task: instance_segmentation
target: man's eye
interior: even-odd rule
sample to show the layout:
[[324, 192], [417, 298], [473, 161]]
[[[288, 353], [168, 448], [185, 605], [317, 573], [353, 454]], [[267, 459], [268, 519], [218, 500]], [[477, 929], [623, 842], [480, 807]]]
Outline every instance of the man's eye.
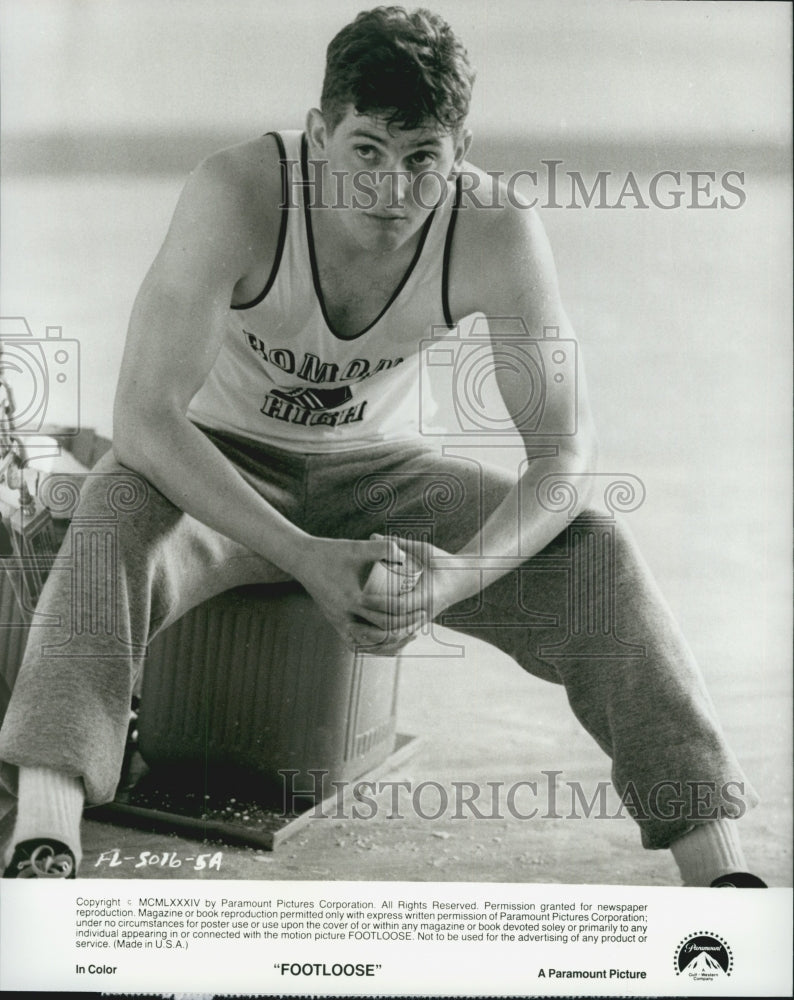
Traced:
[[376, 147], [369, 145], [356, 146], [356, 151], [360, 158], [364, 160], [369, 161], [375, 158], [377, 154]]
[[424, 168], [429, 166], [435, 161], [435, 157], [430, 151], [422, 151], [414, 154], [411, 158], [411, 166], [419, 168]]

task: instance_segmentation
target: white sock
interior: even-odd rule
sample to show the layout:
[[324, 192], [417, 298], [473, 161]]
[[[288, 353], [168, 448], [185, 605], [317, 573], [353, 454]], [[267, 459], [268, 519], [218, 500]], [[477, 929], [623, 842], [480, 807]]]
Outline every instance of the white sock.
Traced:
[[81, 856], [80, 824], [84, 802], [84, 788], [82, 780], [48, 768], [30, 767], [19, 767], [17, 818], [5, 861], [7, 865], [16, 846], [23, 841], [42, 838], [56, 840], [66, 845], [74, 855], [76, 865], [80, 864]]
[[727, 873], [747, 871], [747, 864], [734, 821], [720, 819], [699, 825], [672, 843], [670, 848], [678, 867], [685, 886], [709, 886], [714, 879]]

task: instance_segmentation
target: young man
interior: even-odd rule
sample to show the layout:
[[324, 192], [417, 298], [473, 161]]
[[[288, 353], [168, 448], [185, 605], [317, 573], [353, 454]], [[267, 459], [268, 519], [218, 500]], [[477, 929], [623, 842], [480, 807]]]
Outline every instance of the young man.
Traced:
[[[587, 504], [595, 446], [583, 383], [546, 344], [540, 366], [522, 365], [550, 334], [571, 345], [574, 336], [559, 298], [552, 256], [539, 219], [499, 189], [487, 204], [466, 196], [467, 187], [493, 191], [492, 180], [465, 161], [471, 138], [465, 126], [473, 79], [466, 54], [446, 23], [426, 11], [380, 8], [360, 14], [330, 44], [321, 107], [309, 112], [304, 133], [269, 134], [211, 156], [189, 177], [165, 241], [135, 301], [117, 396], [113, 448], [82, 492], [80, 515], [101, 517], [108, 503], [107, 476], [114, 476], [141, 500], [116, 508], [117, 552], [111, 575], [101, 566], [77, 596], [65, 574], [52, 573], [38, 608], [70, 628], [73, 603], [117, 602], [117, 631], [69, 633], [69, 657], [54, 655], [58, 642], [48, 630], [46, 647], [32, 634], [0, 738], [0, 754], [9, 783], [18, 767], [18, 818], [7, 856], [6, 877], [73, 875], [80, 859], [79, 825], [82, 806], [111, 800], [118, 782], [132, 690], [148, 640], [198, 602], [236, 585], [292, 578], [300, 582], [347, 644], [395, 654], [431, 619], [489, 641], [537, 676], [565, 685], [573, 711], [613, 761], [613, 781], [634, 812], [647, 848], [671, 848], [687, 885], [763, 884], [746, 869], [732, 818], [756, 799], [726, 744], [692, 657], [627, 536], [618, 528], [603, 563], [577, 558], [604, 518]], [[472, 313], [483, 313], [499, 331], [502, 362], [491, 369], [528, 454], [523, 473], [515, 479], [470, 460], [445, 458], [427, 445], [420, 422], [421, 353], [440, 325], [450, 330]], [[384, 513], [360, 498], [373, 480], [391, 484], [393, 517], [419, 511], [430, 483], [449, 496], [434, 513], [431, 541], [386, 539]], [[419, 590], [410, 596], [372, 595], [363, 585], [374, 562], [408, 553], [425, 566]], [[583, 589], [609, 604], [610, 626], [567, 629], [577, 614], [574, 570]], [[544, 490], [554, 482], [572, 486], [576, 507], [544, 502]]]

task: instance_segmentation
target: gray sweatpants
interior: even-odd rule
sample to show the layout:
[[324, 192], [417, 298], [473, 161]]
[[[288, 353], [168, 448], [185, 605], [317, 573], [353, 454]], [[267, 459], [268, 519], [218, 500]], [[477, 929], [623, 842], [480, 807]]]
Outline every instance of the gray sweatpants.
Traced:
[[[694, 659], [624, 526], [595, 509], [578, 517], [542, 551], [472, 598], [445, 611], [440, 623], [493, 644], [534, 675], [564, 685], [575, 716], [612, 760], [612, 782], [640, 826], [644, 847], [663, 848], [704, 818], [738, 815], [758, 800], [726, 743]], [[106, 455], [87, 478], [64, 543], [44, 589], [0, 737], [1, 775], [7, 787], [14, 788], [15, 766], [49, 766], [83, 778], [89, 805], [112, 800], [119, 779], [132, 694], [149, 640], [193, 606], [231, 587], [272, 579], [272, 567], [255, 554], [183, 513], [149, 484]], [[339, 453], [302, 455], [271, 448], [232, 435], [207, 432], [236, 468], [272, 505], [309, 533], [325, 537], [367, 538], [373, 532], [426, 538], [450, 553], [469, 541], [512, 485], [509, 475], [472, 460], [442, 457], [418, 443]]]

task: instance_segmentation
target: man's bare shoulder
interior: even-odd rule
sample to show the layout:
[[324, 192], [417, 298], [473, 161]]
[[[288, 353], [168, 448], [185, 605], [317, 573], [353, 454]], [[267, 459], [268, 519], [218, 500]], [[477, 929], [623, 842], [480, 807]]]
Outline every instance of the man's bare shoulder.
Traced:
[[450, 276], [450, 296], [453, 307], [457, 301], [460, 316], [475, 311], [489, 311], [523, 307], [524, 315], [534, 313], [537, 306], [556, 293], [556, 272], [544, 226], [536, 209], [526, 204], [500, 179], [467, 162], [462, 170], [462, 194], [454, 238]]
[[266, 226], [278, 218], [283, 196], [279, 150], [273, 135], [263, 135], [216, 151], [199, 163], [188, 179], [185, 191], [196, 203], [206, 199], [214, 200], [220, 198], [222, 208], [236, 217], [236, 223], [242, 215], [249, 224], [258, 222]]
[[473, 251], [471, 256], [480, 258], [479, 265], [482, 269], [482, 255], [485, 251], [500, 266], [507, 264], [518, 252], [521, 256], [541, 252], [546, 246], [545, 231], [537, 210], [529, 205], [499, 177], [494, 176], [467, 162], [462, 170], [462, 194], [458, 225], [462, 242]]
[[232, 288], [245, 302], [258, 292], [249, 293], [269, 270], [275, 257], [280, 227], [283, 196], [279, 149], [273, 137], [264, 136], [213, 152], [188, 175], [165, 240], [150, 272], [151, 279], [170, 285]]

